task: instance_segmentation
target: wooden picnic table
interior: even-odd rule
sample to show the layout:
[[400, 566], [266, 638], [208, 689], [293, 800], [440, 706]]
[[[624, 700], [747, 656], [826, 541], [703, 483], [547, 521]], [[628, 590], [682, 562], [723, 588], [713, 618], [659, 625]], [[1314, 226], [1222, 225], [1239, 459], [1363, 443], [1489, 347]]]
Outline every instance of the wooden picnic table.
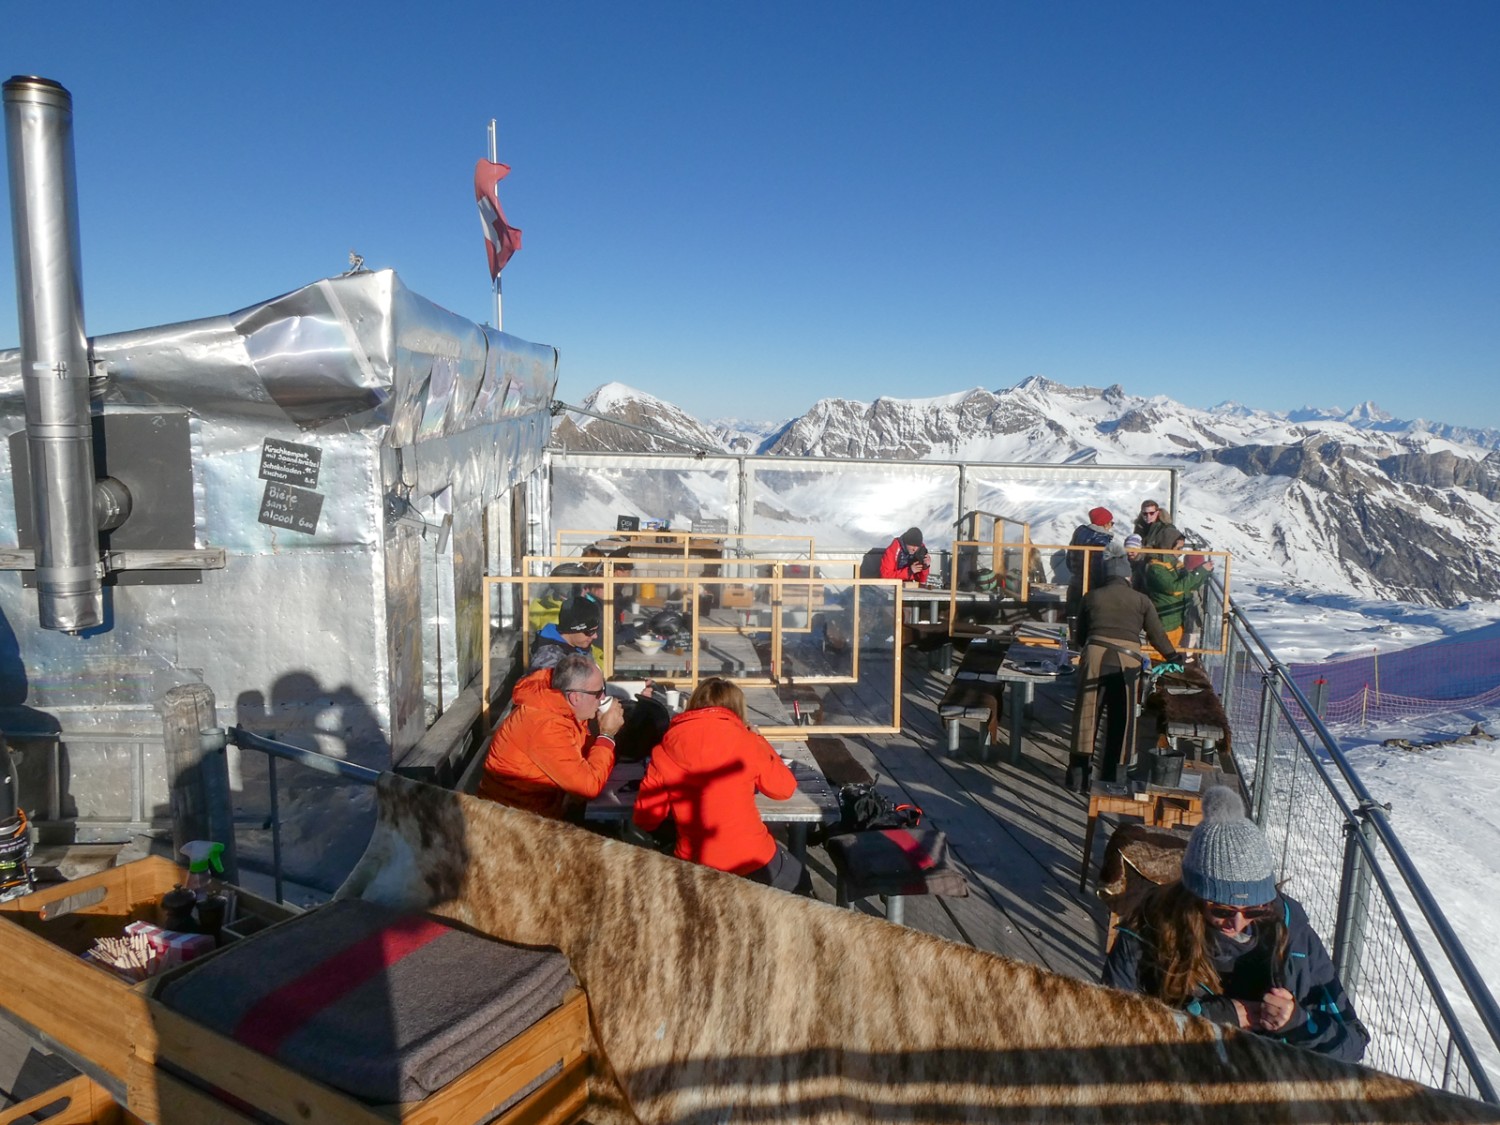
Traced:
[[1019, 763], [1024, 735], [1024, 719], [1037, 683], [1055, 681], [1061, 672], [1060, 659], [1067, 654], [1058, 648], [1017, 643], [999, 635], [971, 639], [962, 661], [937, 710], [947, 727], [949, 752], [957, 753], [959, 738], [959, 723], [965, 718], [978, 718], [986, 723], [988, 735], [985, 760], [990, 760], [990, 751], [998, 742], [998, 724], [1002, 696], [1008, 684], [1010, 688], [1009, 760], [1013, 765]]

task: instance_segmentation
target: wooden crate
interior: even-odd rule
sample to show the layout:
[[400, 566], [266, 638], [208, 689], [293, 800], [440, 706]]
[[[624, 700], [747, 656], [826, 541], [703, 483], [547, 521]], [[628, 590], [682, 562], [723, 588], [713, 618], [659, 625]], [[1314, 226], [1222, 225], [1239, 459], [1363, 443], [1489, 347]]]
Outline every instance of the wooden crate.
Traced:
[[[133, 985], [81, 957], [97, 937], [118, 936], [127, 923], [138, 920], [156, 922], [160, 896], [187, 879], [186, 870], [164, 858], [151, 856], [0, 904], [0, 958], [26, 970], [0, 975], [0, 1005], [26, 1023], [124, 1083], [133, 1046], [148, 1019], [144, 983]], [[274, 920], [292, 916], [295, 911], [238, 891], [241, 908]]]
[[28, 1099], [0, 1110], [0, 1125], [12, 1125], [19, 1122], [45, 1119], [51, 1125], [141, 1125], [140, 1119], [124, 1110], [98, 1083], [83, 1075], [78, 1075]]
[[[491, 1120], [496, 1107], [555, 1066], [559, 1070], [494, 1121], [496, 1125], [564, 1125], [578, 1120], [586, 1105], [588, 1014], [583, 992], [573, 988], [555, 1010], [421, 1102], [373, 1107], [288, 1067], [149, 999], [151, 1039], [133, 1062], [128, 1084], [130, 1109], [148, 1122], [203, 1121], [205, 1117], [180, 1115], [183, 1096], [207, 1097], [200, 1087], [243, 1102], [274, 1119], [310, 1125], [387, 1125], [419, 1122], [434, 1125], [470, 1125]], [[158, 1064], [170, 1066], [173, 1072], [190, 1077], [190, 1083], [177, 1081]]]
[[750, 608], [754, 602], [754, 597], [752, 587], [746, 584], [734, 583], [725, 583], [720, 587], [719, 604], [725, 608]]

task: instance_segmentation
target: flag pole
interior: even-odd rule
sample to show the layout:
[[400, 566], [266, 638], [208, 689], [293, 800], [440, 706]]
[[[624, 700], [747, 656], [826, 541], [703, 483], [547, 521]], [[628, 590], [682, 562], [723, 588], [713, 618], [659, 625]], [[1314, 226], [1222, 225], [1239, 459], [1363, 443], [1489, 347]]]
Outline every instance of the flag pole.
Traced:
[[[495, 327], [497, 331], [503, 331], [503, 303], [501, 277], [498, 272], [492, 282], [495, 305]], [[488, 158], [491, 163], [498, 163], [497, 128], [496, 118], [491, 118], [488, 127]]]

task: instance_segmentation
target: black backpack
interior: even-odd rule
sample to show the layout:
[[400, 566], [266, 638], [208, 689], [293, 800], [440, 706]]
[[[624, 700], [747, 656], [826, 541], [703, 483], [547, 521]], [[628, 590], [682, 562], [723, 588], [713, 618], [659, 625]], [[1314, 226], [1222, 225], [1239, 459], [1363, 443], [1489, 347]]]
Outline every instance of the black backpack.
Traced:
[[917, 827], [921, 823], [922, 811], [916, 804], [895, 804], [879, 792], [874, 783], [849, 783], [840, 787], [839, 793], [841, 816], [839, 823], [829, 829], [829, 835], [881, 829]]

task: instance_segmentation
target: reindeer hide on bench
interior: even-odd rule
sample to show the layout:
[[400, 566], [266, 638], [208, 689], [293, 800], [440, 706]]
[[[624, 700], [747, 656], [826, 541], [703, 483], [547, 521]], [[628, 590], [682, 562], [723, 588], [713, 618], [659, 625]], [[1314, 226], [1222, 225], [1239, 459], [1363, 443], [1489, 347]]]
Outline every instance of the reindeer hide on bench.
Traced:
[[594, 1123], [835, 1122], [1232, 1122], [1500, 1121], [1500, 1110], [1359, 1067], [1342, 1064], [1184, 1015], [1146, 998], [1115, 992], [853, 912], [787, 894], [489, 802], [388, 775], [379, 782], [379, 818], [367, 852], [338, 894], [426, 910], [506, 941], [561, 949], [589, 998], [596, 1066], [587, 1118]]

